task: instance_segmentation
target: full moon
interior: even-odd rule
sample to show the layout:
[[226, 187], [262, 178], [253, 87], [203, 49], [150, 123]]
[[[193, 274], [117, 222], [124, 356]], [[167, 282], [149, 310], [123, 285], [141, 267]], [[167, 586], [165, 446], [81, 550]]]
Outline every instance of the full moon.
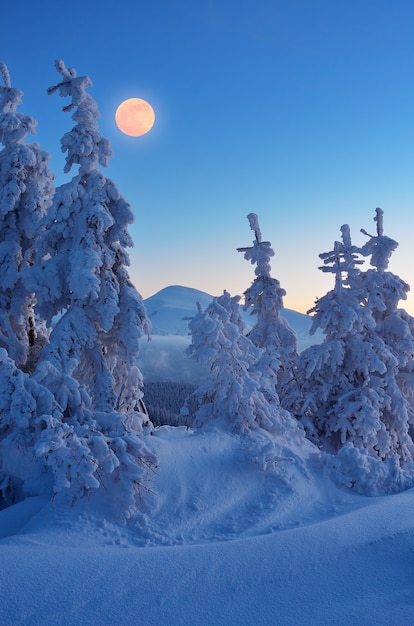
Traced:
[[155, 120], [155, 114], [151, 105], [145, 100], [138, 98], [131, 98], [122, 102], [116, 110], [115, 118], [118, 128], [125, 134], [131, 136], [140, 136], [145, 134], [151, 130]]

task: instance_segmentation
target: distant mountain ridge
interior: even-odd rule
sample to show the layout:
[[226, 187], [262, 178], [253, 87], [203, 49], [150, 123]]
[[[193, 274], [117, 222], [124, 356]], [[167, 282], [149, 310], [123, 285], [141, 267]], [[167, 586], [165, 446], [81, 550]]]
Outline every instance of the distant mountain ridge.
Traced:
[[[192, 288], [181, 286], [168, 286], [150, 297], [144, 300], [145, 307], [152, 324], [152, 335], [187, 335], [189, 331], [188, 327], [189, 319], [197, 313], [197, 302], [204, 309], [212, 302], [213, 296], [205, 292]], [[312, 319], [307, 315], [285, 308], [281, 314], [297, 334], [299, 340], [309, 341], [309, 335]], [[247, 312], [240, 310], [248, 330], [254, 325], [256, 317]]]
[[[181, 382], [193, 382], [198, 384], [204, 380], [207, 374], [207, 369], [188, 358], [185, 352], [191, 340], [190, 332], [188, 327], [189, 319], [197, 313], [197, 301], [204, 310], [213, 299], [212, 295], [193, 288], [175, 285], [164, 288], [144, 301], [147, 314], [152, 324], [151, 341], [142, 340], [138, 364], [146, 381], [151, 382], [172, 381]], [[289, 309], [283, 309], [283, 315], [297, 335], [299, 352], [313, 344], [320, 343], [323, 338], [320, 332], [311, 337], [310, 332], [312, 320], [309, 316]], [[255, 317], [246, 312], [242, 311], [242, 315], [248, 329], [254, 325]]]
[[199, 302], [203, 309], [209, 305], [214, 297], [196, 289], [179, 286], [170, 286], [161, 290], [152, 296], [144, 300], [147, 315], [151, 321], [152, 325], [152, 334], [157, 335], [189, 335], [188, 323], [190, 318], [195, 316], [197, 312], [197, 303]]

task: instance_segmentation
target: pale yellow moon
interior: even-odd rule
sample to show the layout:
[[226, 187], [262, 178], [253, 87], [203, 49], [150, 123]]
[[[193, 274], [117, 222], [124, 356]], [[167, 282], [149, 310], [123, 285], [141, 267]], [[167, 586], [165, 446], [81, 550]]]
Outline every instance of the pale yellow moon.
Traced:
[[140, 136], [145, 134], [150, 131], [153, 126], [155, 119], [155, 114], [151, 105], [145, 100], [138, 98], [131, 98], [122, 102], [117, 108], [115, 116], [116, 123], [119, 129], [124, 133], [130, 136]]

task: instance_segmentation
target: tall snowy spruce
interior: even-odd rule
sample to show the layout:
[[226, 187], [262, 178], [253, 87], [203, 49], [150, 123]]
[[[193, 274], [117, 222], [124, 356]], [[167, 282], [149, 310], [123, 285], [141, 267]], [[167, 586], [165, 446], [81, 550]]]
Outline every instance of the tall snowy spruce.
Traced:
[[[361, 281], [359, 250], [352, 244], [348, 225], [341, 227], [343, 241], [335, 243], [333, 251], [321, 254], [324, 264], [321, 269], [335, 274], [335, 288], [318, 300], [312, 311], [314, 315], [311, 333], [320, 327], [326, 336], [324, 342], [305, 350], [300, 356], [297, 367], [300, 395], [295, 390], [290, 399], [292, 409], [304, 425], [310, 438], [329, 453], [328, 462], [335, 480], [362, 493], [375, 494], [397, 491], [411, 485], [414, 474], [411, 454], [412, 442], [406, 438], [409, 428], [402, 429], [404, 454], [399, 444], [395, 445], [395, 426], [406, 419], [404, 400], [396, 384], [398, 361], [377, 331], [374, 317], [365, 300], [370, 297]], [[394, 427], [389, 418], [390, 408], [394, 415]]]
[[[74, 128], [62, 138], [62, 151], [66, 153], [65, 173], [75, 165], [79, 166], [78, 174], [56, 190], [52, 206], [47, 217], [34, 275], [37, 297], [36, 311], [52, 328], [48, 343], [32, 378], [52, 393], [61, 411], [63, 421], [72, 431], [59, 444], [65, 450], [59, 461], [51, 463], [58, 484], [60, 476], [65, 476], [71, 498], [84, 493], [92, 487], [104, 487], [109, 494], [111, 484], [120, 507], [129, 515], [135, 510], [135, 500], [142, 486], [148, 467], [153, 461], [145, 446], [142, 434], [149, 422], [143, 401], [141, 374], [136, 364], [139, 348], [139, 339], [151, 331], [142, 299], [130, 281], [127, 269], [129, 259], [125, 248], [133, 245], [127, 229], [133, 218], [130, 207], [113, 183], [98, 170], [99, 165], [106, 166], [111, 153], [110, 143], [99, 134], [97, 122], [99, 115], [96, 103], [85, 90], [92, 84], [88, 76], [77, 77], [75, 69], [67, 69], [62, 61], [56, 61], [56, 67], [63, 80], [49, 91], [71, 99], [63, 111], [73, 111]], [[49, 450], [42, 446], [48, 462], [53, 450], [52, 442]], [[82, 442], [82, 450], [74, 443], [76, 437]]]
[[256, 277], [249, 288], [244, 292], [244, 310], [256, 316], [257, 321], [249, 333], [249, 337], [255, 346], [264, 349], [257, 367], [261, 371], [264, 385], [263, 391], [268, 400], [279, 402], [278, 392], [280, 392], [280, 400], [283, 406], [283, 398], [294, 381], [293, 376], [294, 364], [298, 355], [297, 348], [297, 338], [295, 332], [281, 315], [284, 306], [282, 301], [287, 292], [280, 286], [280, 282], [271, 276], [270, 259], [275, 255], [270, 242], [263, 241], [257, 215], [252, 213], [247, 216], [251, 229], [256, 234], [252, 247], [238, 248], [238, 252], [244, 252], [244, 258], [256, 266], [255, 271]]
[[17, 112], [23, 93], [17, 89], [11, 87], [10, 77], [7, 66], [1, 62], [0, 70], [5, 85], [0, 87], [0, 142], [4, 146], [0, 155], [0, 345], [19, 366], [30, 370], [30, 362], [42, 338], [37, 336], [35, 319], [33, 314], [34, 296], [30, 280], [24, 280], [25, 274], [33, 264], [38, 241], [41, 222], [51, 204], [54, 191], [52, 174], [48, 166], [49, 155], [41, 149], [38, 144], [25, 144], [27, 133], [35, 134], [37, 123], [33, 118]]

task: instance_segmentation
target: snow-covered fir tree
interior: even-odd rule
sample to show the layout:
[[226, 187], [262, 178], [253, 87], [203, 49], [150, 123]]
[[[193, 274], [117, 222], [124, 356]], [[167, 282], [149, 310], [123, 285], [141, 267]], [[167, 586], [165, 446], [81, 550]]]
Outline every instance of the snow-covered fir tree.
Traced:
[[56, 66], [63, 80], [50, 90], [71, 99], [64, 111], [73, 111], [74, 128], [63, 136], [62, 149], [66, 154], [66, 173], [76, 164], [80, 169], [72, 180], [58, 188], [43, 224], [42, 240], [36, 252], [36, 264], [30, 276], [30, 283], [37, 297], [36, 311], [52, 329], [48, 343], [32, 376], [32, 381], [45, 388], [53, 395], [60, 417], [59, 428], [54, 428], [54, 433], [63, 432], [62, 437], [43, 437], [41, 451], [54, 476], [55, 492], [67, 487], [70, 498], [77, 497], [95, 487], [104, 486], [108, 495], [115, 484], [120, 508], [128, 515], [134, 512], [138, 493], [143, 484], [148, 466], [153, 460], [144, 443], [142, 433], [149, 421], [142, 398], [142, 376], [136, 364], [140, 337], [151, 330], [142, 299], [130, 281], [127, 270], [129, 260], [125, 247], [133, 245], [127, 229], [133, 218], [131, 209], [114, 184], [99, 171], [98, 165], [106, 166], [111, 152], [109, 143], [99, 134], [97, 120], [99, 115], [96, 103], [86, 90], [92, 83], [87, 76], [77, 77], [75, 70], [66, 68], [62, 61], [57, 61]]
[[[312, 346], [301, 354], [297, 366], [300, 395], [295, 389], [290, 398], [292, 409], [304, 424], [310, 438], [331, 454], [328, 463], [338, 481], [359, 491], [373, 494], [399, 490], [412, 483], [411, 442], [407, 439], [408, 429], [401, 430], [404, 454], [399, 443], [396, 446], [395, 426], [406, 419], [406, 404], [396, 382], [399, 363], [376, 330], [374, 315], [364, 301], [364, 292], [360, 280], [358, 249], [352, 245], [348, 225], [342, 227], [342, 242], [335, 242], [334, 251], [319, 255], [324, 261], [323, 271], [333, 272], [335, 276], [335, 288], [318, 300], [311, 311], [314, 315], [311, 333], [321, 328], [326, 338], [321, 345]], [[394, 427], [390, 424], [389, 409], [394, 413]]]
[[275, 388], [279, 391], [282, 404], [284, 395], [288, 392], [289, 386], [294, 383], [293, 374], [294, 364], [297, 357], [297, 338], [295, 332], [281, 314], [284, 307], [283, 301], [286, 291], [280, 287], [280, 282], [271, 276], [271, 270], [270, 259], [275, 255], [269, 241], [263, 241], [257, 215], [252, 213], [247, 216], [251, 228], [256, 235], [252, 247], [238, 248], [238, 252], [243, 252], [245, 259], [255, 265], [255, 273], [256, 277], [249, 288], [244, 293], [244, 309], [257, 317], [257, 321], [249, 333], [249, 338], [258, 347], [263, 348], [263, 353], [257, 367], [263, 373], [264, 393], [270, 400], [275, 394]]
[[[338, 403], [353, 392], [358, 394], [365, 380], [369, 380], [372, 358], [357, 358], [361, 351], [368, 347], [368, 356], [372, 348], [365, 343], [365, 328], [374, 328], [375, 324], [369, 310], [360, 306], [359, 292], [351, 289], [343, 275], [353, 272], [357, 261], [352, 258], [350, 264], [347, 259], [346, 244], [336, 241], [331, 252], [321, 254], [324, 264], [320, 269], [325, 272], [332, 272], [335, 276], [335, 285], [333, 290], [317, 300], [315, 306], [307, 313], [314, 313], [311, 331], [313, 335], [319, 327], [326, 337], [322, 344], [313, 346], [302, 352], [298, 360], [296, 377], [299, 384], [299, 395], [294, 387], [290, 396], [292, 408], [297, 401], [296, 415], [301, 419], [311, 439], [335, 452], [347, 439], [352, 431], [358, 436], [359, 426], [348, 424], [347, 420], [343, 420], [338, 410]], [[346, 242], [350, 243], [349, 227], [343, 225], [342, 234], [346, 233]], [[374, 365], [384, 371], [383, 365], [374, 360]], [[366, 392], [372, 393], [369, 385]], [[361, 434], [362, 441], [365, 434]]]
[[409, 403], [409, 421], [413, 424], [414, 416], [414, 318], [403, 309], [398, 307], [400, 300], [406, 300], [410, 286], [398, 276], [387, 270], [393, 250], [397, 249], [398, 243], [383, 234], [383, 211], [377, 207], [375, 218], [377, 235], [370, 235], [362, 228], [362, 232], [369, 237], [368, 241], [361, 249], [361, 253], [367, 257], [371, 257], [370, 263], [373, 268], [361, 273], [358, 278], [364, 295], [364, 304], [370, 308], [376, 323], [376, 330], [397, 359], [399, 372], [398, 383]]
[[12, 87], [7, 66], [0, 62], [0, 70], [4, 84], [0, 89], [0, 142], [4, 146], [0, 153], [0, 346], [7, 350], [8, 355], [21, 367], [30, 368], [28, 360], [42, 343], [43, 336], [38, 337], [33, 311], [34, 297], [30, 281], [23, 280], [25, 272], [29, 271], [33, 263], [40, 231], [41, 221], [50, 206], [54, 191], [52, 174], [48, 166], [49, 155], [36, 144], [25, 144], [27, 133], [35, 134], [37, 123], [33, 118], [19, 113], [17, 109], [22, 100], [22, 91]]
[[99, 411], [119, 410], [141, 415], [143, 421], [147, 421], [142, 400], [141, 377], [136, 365], [139, 348], [139, 338], [150, 333], [150, 326], [141, 297], [130, 281], [127, 269], [129, 258], [125, 248], [133, 245], [127, 226], [134, 220], [131, 208], [113, 183], [99, 171], [99, 165], [107, 166], [111, 151], [109, 142], [100, 135], [97, 122], [99, 115], [96, 103], [86, 90], [92, 84], [88, 76], [77, 77], [74, 69], [68, 70], [60, 60], [56, 65], [63, 78], [62, 82], [48, 91], [72, 98], [70, 104], [64, 107], [65, 111], [74, 111], [73, 118], [77, 125], [62, 138], [62, 149], [66, 154], [66, 173], [77, 163], [80, 169], [72, 180], [58, 188], [47, 221], [47, 228], [38, 253], [37, 286], [39, 314], [50, 324], [56, 315], [61, 317], [54, 327], [42, 361], [35, 375], [40, 380], [42, 370], [52, 365], [60, 372], [69, 374], [83, 384], [91, 402], [91, 409]]
[[194, 402], [197, 397], [199, 407], [195, 419], [194, 426], [201, 426], [212, 420], [223, 420], [232, 430], [245, 432], [258, 425], [264, 425], [267, 421], [267, 404], [259, 391], [258, 374], [251, 375], [248, 370], [259, 358], [261, 351], [253, 346], [241, 331], [243, 324], [239, 311], [240, 296], [231, 297], [226, 290], [222, 296], [214, 298], [211, 304], [203, 311], [198, 303], [198, 313], [189, 323], [192, 341], [187, 351], [190, 357], [199, 362], [208, 364], [210, 371], [210, 376], [206, 384], [202, 385], [192, 396]]
[[304, 433], [292, 416], [279, 405], [275, 391], [273, 402], [263, 393], [262, 375], [257, 366], [263, 353], [244, 333], [244, 323], [240, 314], [239, 296], [232, 297], [225, 291], [222, 296], [214, 298], [210, 305], [203, 311], [198, 304], [198, 313], [189, 323], [192, 341], [187, 351], [190, 357], [209, 366], [210, 375], [206, 383], [200, 386], [187, 400], [187, 409], [195, 414], [194, 427], [200, 427], [212, 423], [223, 428], [248, 437], [257, 461], [265, 467], [272, 466], [280, 455], [286, 454], [286, 446], [290, 447], [290, 455], [293, 449], [304, 453], [310, 449], [305, 440]]

